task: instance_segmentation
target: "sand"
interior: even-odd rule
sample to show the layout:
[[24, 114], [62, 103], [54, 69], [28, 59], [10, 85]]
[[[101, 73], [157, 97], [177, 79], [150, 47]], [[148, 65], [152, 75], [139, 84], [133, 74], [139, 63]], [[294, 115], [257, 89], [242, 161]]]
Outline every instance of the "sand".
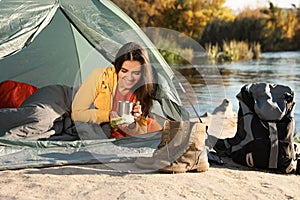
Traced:
[[191, 172], [180, 174], [164, 174], [156, 172], [146, 173], [129, 173], [119, 172], [101, 164], [97, 165], [70, 166], [54, 167], [38, 169], [26, 169], [0, 172], [1, 181], [0, 199], [88, 199], [173, 199], [260, 199], [300, 199], [300, 176], [277, 174], [246, 168], [233, 163], [229, 160], [225, 160], [226, 164], [221, 166], [215, 165], [211, 165], [208, 171], [199, 173]]

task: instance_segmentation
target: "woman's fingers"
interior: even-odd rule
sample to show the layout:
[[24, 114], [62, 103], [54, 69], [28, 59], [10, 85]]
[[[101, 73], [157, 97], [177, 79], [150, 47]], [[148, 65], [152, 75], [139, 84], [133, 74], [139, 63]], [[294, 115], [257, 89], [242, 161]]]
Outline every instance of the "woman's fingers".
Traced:
[[133, 109], [133, 113], [134, 119], [135, 121], [139, 121], [140, 120], [142, 115], [142, 111], [141, 106], [139, 101], [137, 101]]

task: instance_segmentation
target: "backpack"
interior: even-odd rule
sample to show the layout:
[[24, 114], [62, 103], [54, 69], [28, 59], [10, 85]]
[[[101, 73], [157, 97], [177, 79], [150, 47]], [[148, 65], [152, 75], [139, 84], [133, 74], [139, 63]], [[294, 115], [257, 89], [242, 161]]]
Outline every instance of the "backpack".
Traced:
[[[251, 167], [274, 170], [280, 173], [289, 173], [298, 171], [297, 166], [296, 146], [294, 143], [294, 120], [293, 113], [295, 104], [294, 99], [294, 92], [290, 87], [282, 85], [265, 83], [251, 83], [243, 86], [239, 94], [236, 96], [239, 102], [238, 119], [237, 131], [234, 137], [227, 140], [231, 147], [231, 157], [234, 162]], [[298, 160], [298, 168], [300, 162]]]

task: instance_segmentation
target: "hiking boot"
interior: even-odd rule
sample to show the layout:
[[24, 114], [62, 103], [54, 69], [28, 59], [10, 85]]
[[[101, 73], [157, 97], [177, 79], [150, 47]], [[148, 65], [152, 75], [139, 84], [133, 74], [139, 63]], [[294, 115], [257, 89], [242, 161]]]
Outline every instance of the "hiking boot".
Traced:
[[139, 167], [143, 169], [151, 169], [158, 170], [162, 172], [182, 173], [195, 170], [199, 172], [208, 171], [209, 166], [205, 144], [206, 130], [206, 126], [202, 123], [191, 122], [185, 121], [165, 121], [164, 128], [162, 134], [161, 142], [158, 147], [154, 152], [152, 157], [148, 158], [147, 157], [139, 158], [134, 163]]

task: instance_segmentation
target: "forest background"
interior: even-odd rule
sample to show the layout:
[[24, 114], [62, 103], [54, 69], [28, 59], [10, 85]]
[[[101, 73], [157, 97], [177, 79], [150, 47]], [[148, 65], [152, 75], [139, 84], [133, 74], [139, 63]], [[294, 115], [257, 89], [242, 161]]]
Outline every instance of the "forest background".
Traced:
[[[111, 0], [117, 5], [141, 27], [156, 27], [165, 28], [177, 31], [190, 37], [196, 41], [205, 48], [210, 58], [217, 60], [228, 61], [232, 61], [247, 58], [254, 59], [259, 57], [260, 52], [281, 51], [295, 51], [300, 50], [300, 10], [299, 5], [293, 5], [288, 9], [280, 8], [275, 6], [269, 1], [269, 7], [250, 9], [245, 9], [236, 14], [228, 7], [224, 6], [226, 0], [131, 0]], [[169, 63], [174, 64], [174, 54], [170, 58], [170, 54], [162, 50], [161, 52]], [[188, 47], [179, 46], [172, 41], [173, 44], [163, 44], [166, 46], [173, 46], [173, 48], [178, 48], [189, 53]]]

